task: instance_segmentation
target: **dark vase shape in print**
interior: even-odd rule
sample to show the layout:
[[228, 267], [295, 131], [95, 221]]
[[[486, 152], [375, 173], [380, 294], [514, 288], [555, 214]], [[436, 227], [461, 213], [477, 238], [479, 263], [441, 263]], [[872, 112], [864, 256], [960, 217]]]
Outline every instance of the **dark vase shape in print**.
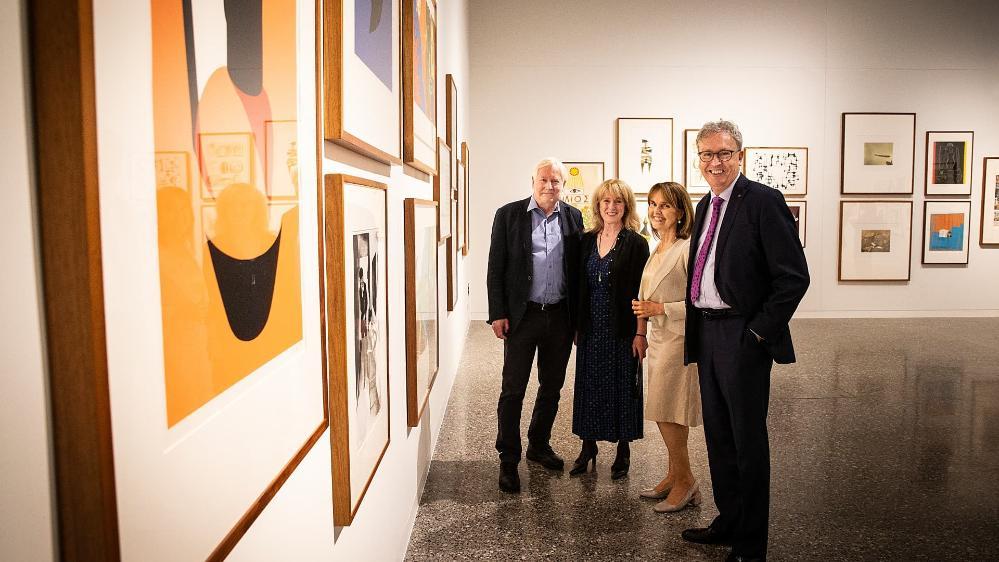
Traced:
[[267, 322], [272, 304], [281, 235], [280, 231], [274, 242], [268, 250], [258, 257], [247, 259], [238, 259], [225, 254], [209, 239], [208, 244], [217, 282], [229, 325], [236, 337], [243, 341], [251, 341], [261, 333]]

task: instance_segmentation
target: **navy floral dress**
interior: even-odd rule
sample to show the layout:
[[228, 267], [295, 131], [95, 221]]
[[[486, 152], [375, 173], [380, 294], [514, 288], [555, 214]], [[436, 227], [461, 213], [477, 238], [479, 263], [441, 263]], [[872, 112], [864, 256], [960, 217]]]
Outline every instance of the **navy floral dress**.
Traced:
[[611, 270], [611, 265], [617, 253], [617, 246], [601, 259], [595, 246], [585, 262], [586, 281], [589, 285], [589, 329], [578, 343], [573, 408], [573, 433], [583, 439], [612, 441], [641, 439], [643, 435], [641, 374], [636, 372], [636, 359], [632, 353], [632, 340], [616, 337], [612, 323]]

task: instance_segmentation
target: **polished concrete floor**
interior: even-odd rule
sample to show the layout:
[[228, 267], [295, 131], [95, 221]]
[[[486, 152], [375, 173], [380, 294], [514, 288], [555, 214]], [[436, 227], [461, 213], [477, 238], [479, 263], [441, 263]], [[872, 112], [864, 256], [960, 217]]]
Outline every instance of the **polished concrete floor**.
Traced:
[[[769, 422], [772, 460], [772, 489], [769, 560], [999, 560], [999, 319], [809, 319], [792, 323], [799, 363], [774, 368]], [[699, 507], [668, 515], [654, 514], [651, 502], [637, 498], [639, 490], [659, 481], [665, 470], [665, 448], [653, 423], [646, 422], [644, 439], [633, 444], [631, 476], [621, 481], [609, 480], [614, 445], [604, 444], [595, 471], [579, 477], [549, 472], [533, 463], [520, 463], [523, 493], [509, 496], [497, 490], [498, 463], [494, 443], [502, 348], [484, 322], [473, 322], [421, 503], [407, 556], [411, 560], [467, 559], [496, 560], [552, 558], [723, 560], [727, 549], [688, 544], [678, 537], [683, 528], [706, 525], [715, 516], [702, 428], [691, 429], [690, 458], [706, 501]], [[578, 452], [578, 439], [570, 432], [574, 358], [570, 364], [552, 445], [570, 464]], [[536, 386], [536, 376], [525, 403], [524, 436]]]

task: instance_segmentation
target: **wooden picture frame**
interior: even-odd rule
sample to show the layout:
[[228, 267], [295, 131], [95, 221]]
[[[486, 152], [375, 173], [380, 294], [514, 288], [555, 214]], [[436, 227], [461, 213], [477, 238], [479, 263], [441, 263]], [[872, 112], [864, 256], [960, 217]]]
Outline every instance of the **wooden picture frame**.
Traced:
[[749, 179], [776, 189], [787, 197], [802, 197], [807, 195], [808, 155], [808, 147], [744, 147], [743, 173]]
[[926, 131], [924, 193], [927, 196], [943, 195], [950, 196], [970, 196], [972, 188], [974, 131]]
[[866, 194], [888, 195], [889, 194], [913, 194], [916, 117], [914, 113], [843, 112], [842, 116], [841, 157], [841, 194], [847, 195]]
[[448, 73], [445, 77], [446, 97], [446, 133], [445, 140], [457, 159], [459, 154], [458, 150], [458, 101], [456, 83], [452, 74]]
[[464, 249], [466, 245], [467, 237], [467, 211], [465, 199], [465, 194], [466, 190], [465, 183], [467, 176], [467, 172], [463, 160], [458, 160], [456, 165], [455, 176], [457, 185], [454, 191], [454, 232], [456, 240], [456, 250], [460, 255], [464, 255]]
[[[385, 1], [380, 16], [371, 14], [371, 4], [352, 0], [329, 0], [323, 3], [322, 33], [323, 72], [324, 138], [385, 164], [401, 164], [402, 153], [400, 100], [402, 90], [400, 79], [400, 32], [401, 14], [398, 0]], [[372, 21], [377, 23], [373, 30], [370, 26]]]
[[464, 234], [463, 243], [461, 247], [462, 255], [467, 256], [470, 248], [469, 235], [470, 231], [469, 222], [469, 188], [470, 178], [469, 151], [467, 141], [462, 141], [462, 160], [464, 164], [463, 206], [463, 216]]
[[924, 202], [923, 225], [923, 236], [921, 260], [922, 264], [950, 264], [967, 265], [969, 260], [971, 209], [971, 202], [967, 200], [960, 201], [948, 200], [929, 200]]
[[406, 327], [407, 418], [409, 427], [417, 427], [429, 400], [430, 393], [439, 368], [439, 338], [438, 281], [438, 245], [436, 237], [437, 202], [410, 198], [404, 201], [405, 253]]
[[635, 193], [647, 193], [653, 184], [673, 180], [673, 118], [617, 118], [617, 177], [627, 183]]
[[389, 277], [387, 253], [388, 197], [386, 184], [353, 176], [334, 174], [325, 176], [323, 196], [323, 219], [320, 224], [324, 331], [325, 350], [323, 364], [329, 383], [329, 407], [333, 481], [333, 514], [335, 526], [347, 526], [351, 524], [390, 443], [390, 385], [387, 281]]
[[436, 164], [439, 172], [433, 179], [433, 193], [434, 201], [438, 203], [438, 240], [441, 241], [453, 235], [453, 225], [451, 212], [453, 197], [452, 179], [453, 171], [451, 164], [453, 159], [451, 150], [443, 139], [438, 138]]
[[806, 248], [807, 226], [807, 202], [802, 200], [785, 200], [786, 203], [795, 219], [796, 224], [798, 228], [798, 235], [803, 248]]
[[[253, 381], [224, 390], [222, 395], [171, 426], [166, 417], [164, 382], [166, 351], [159, 326], [162, 306], [156, 277], [171, 264], [156, 263], [158, 189], [173, 188], [187, 195], [178, 200], [200, 206], [204, 160], [195, 158], [199, 137], [179, 128], [188, 148], [163, 148], [153, 132], [159, 111], [176, 99], [157, 91], [159, 107], [150, 115], [148, 98], [115, 95], [110, 89], [95, 89], [95, 84], [112, 84], [147, 77], [161, 49], [184, 56], [162, 36], [183, 37], [180, 5], [173, 6], [169, 25], [153, 17], [153, 61], [146, 50], [116, 49], [108, 38], [136, 25], [136, 10], [107, 19], [84, 3], [70, 5], [40, 0], [27, 9], [27, 40], [30, 46], [31, 101], [37, 186], [47, 362], [51, 405], [55, 548], [61, 558], [72, 560], [105, 560], [162, 558], [222, 560], [229, 554], [328, 428], [326, 389], [316, 355], [300, 348], [316, 343], [314, 329], [307, 329], [303, 338], [249, 375]], [[316, 190], [321, 145], [316, 123], [295, 111], [292, 117], [275, 115], [276, 119], [295, 119], [308, 143], [300, 170], [303, 186]], [[186, 186], [160, 184], [155, 154], [185, 154]], [[294, 2], [286, 17], [264, 21], [265, 31], [279, 25], [284, 42], [266, 47], [294, 54], [299, 45]], [[177, 269], [193, 269], [195, 247], [204, 248], [196, 226], [191, 226], [194, 239]], [[122, 156], [109, 147], [129, 146], [147, 165], [120, 167]], [[302, 67], [278, 66], [286, 72], [319, 72], [314, 59]], [[263, 431], [261, 424], [274, 425], [274, 416], [283, 424], [281, 433]], [[317, 23], [318, 10], [300, 14], [307, 25]], [[307, 400], [300, 402], [270, 393], [276, 388]], [[197, 224], [200, 208], [188, 208], [186, 219]], [[101, 239], [102, 228], [129, 235]], [[299, 247], [282, 247], [286, 256], [298, 256]], [[316, 365], [299, 364], [304, 356], [316, 357]], [[165, 520], [172, 525], [169, 533], [156, 532]], [[256, 135], [267, 127], [257, 114]], [[231, 466], [247, 468], [233, 480]], [[289, 104], [274, 102], [273, 108], [285, 112]], [[263, 413], [260, 398], [275, 408]], [[196, 92], [182, 86], [184, 100]], [[132, 289], [117, 291], [119, 282]]]
[[437, 110], [437, 9], [435, 0], [402, 0], [403, 80], [403, 162], [430, 175], [438, 174], [435, 163], [435, 144], [438, 137]]
[[912, 210], [912, 201], [902, 200], [840, 200], [839, 256], [838, 281], [909, 281], [911, 276]]
[[448, 312], [454, 311], [456, 307], [459, 295], [459, 281], [458, 258], [459, 251], [457, 243], [453, 235], [446, 240], [447, 268], [447, 308]]
[[982, 197], [980, 232], [980, 239], [979, 243], [981, 247], [999, 246], [999, 157], [984, 157], [983, 162]]
[[699, 160], [697, 152], [696, 138], [701, 129], [684, 129], [684, 173], [683, 177], [684, 185], [691, 199], [694, 200], [695, 196], [702, 196], [710, 191], [710, 187], [703, 176], [699, 166]]
[[568, 173], [561, 197], [561, 201], [578, 209], [582, 213], [584, 224], [584, 229], [588, 230], [592, 225], [593, 221], [591, 207], [592, 203], [591, 198], [595, 190], [605, 179], [605, 162], [598, 162], [573, 161], [564, 163]]

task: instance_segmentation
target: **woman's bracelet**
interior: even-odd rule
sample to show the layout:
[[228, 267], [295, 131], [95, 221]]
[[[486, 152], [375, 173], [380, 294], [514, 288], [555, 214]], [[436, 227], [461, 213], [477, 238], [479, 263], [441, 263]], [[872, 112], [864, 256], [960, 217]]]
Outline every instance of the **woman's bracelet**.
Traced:
[[636, 334], [636, 337], [640, 337], [647, 338], [646, 334]]

